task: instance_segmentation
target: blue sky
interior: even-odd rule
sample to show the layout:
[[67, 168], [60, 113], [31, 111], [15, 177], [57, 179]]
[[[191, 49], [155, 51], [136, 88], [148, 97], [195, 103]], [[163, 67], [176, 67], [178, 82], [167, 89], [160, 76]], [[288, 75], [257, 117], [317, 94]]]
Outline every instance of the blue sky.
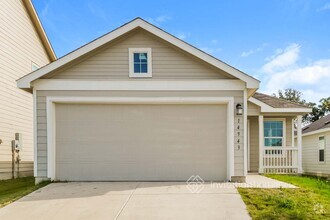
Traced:
[[32, 0], [58, 57], [62, 56], [73, 50], [139, 16], [176, 36], [251, 75], [262, 81], [260, 91], [271, 94], [279, 89], [294, 88], [302, 91], [306, 100], [317, 102], [321, 97], [330, 97], [330, 0], [266, 0], [197, 1], [193, 0], [185, 1], [162, 0], [154, 1], [139, 1], [81, 0], [77, 1], [59, 0]]

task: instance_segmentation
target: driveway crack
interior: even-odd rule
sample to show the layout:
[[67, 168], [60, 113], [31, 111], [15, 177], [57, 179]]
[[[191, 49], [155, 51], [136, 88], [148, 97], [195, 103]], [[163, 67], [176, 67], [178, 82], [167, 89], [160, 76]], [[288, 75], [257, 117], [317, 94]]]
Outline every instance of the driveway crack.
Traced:
[[139, 187], [140, 183], [138, 183], [135, 188], [129, 196], [123, 205], [114, 219], [115, 220], [117, 220], [123, 211], [129, 201], [135, 192], [138, 187]]

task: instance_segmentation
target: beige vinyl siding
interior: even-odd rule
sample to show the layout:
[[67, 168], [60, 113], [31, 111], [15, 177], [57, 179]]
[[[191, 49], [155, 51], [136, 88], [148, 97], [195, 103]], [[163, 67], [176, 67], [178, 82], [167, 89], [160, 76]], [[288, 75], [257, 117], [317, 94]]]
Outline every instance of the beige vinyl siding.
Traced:
[[[330, 132], [328, 131], [329, 132], [324, 132], [312, 135], [304, 136], [303, 135], [302, 142], [302, 159], [303, 171], [307, 173], [322, 175], [330, 175]], [[319, 162], [319, 137], [324, 135], [325, 139], [325, 161], [323, 162]]]
[[75, 62], [68, 67], [64, 68], [57, 72], [52, 73], [42, 78], [69, 79], [129, 79], [129, 48], [152, 48], [152, 79], [222, 79], [233, 78], [232, 76], [218, 69], [217, 69], [195, 57], [186, 53], [178, 49], [166, 42], [142, 29], [139, 29], [127, 34], [109, 44], [104, 46], [96, 51], [89, 54], [87, 58], [82, 58], [79, 62]]
[[251, 115], [256, 116], [260, 115], [260, 107], [256, 105], [255, 104], [250, 102], [249, 100], [248, 102], [248, 109], [247, 107], [248, 111], [248, 115], [250, 116]]
[[[20, 156], [23, 162], [22, 163], [33, 161], [33, 109], [32, 94], [26, 92], [17, 88], [16, 83], [17, 79], [31, 72], [31, 66], [32, 62], [42, 66], [50, 62], [36, 31], [22, 2], [18, 0], [1, 0], [0, 3], [0, 90], [0, 138], [3, 142], [0, 146], [0, 161], [7, 164], [11, 162], [11, 142], [14, 138], [15, 132], [23, 133], [23, 151], [21, 151]], [[0, 164], [0, 172], [4, 178], [8, 170], [5, 166]]]
[[250, 131], [249, 145], [250, 151], [249, 149], [250, 155], [249, 154], [250, 159], [250, 170], [248, 171], [254, 172], [258, 172], [259, 162], [259, 121], [258, 117], [250, 117], [248, 118], [249, 122], [249, 133]]
[[[249, 160], [250, 166], [250, 171], [252, 172], [256, 172], [258, 171], [259, 163], [259, 121], [258, 117], [251, 116], [247, 118], [250, 122], [250, 146], [250, 162]], [[286, 127], [285, 146], [290, 147], [292, 146], [292, 119], [294, 119], [294, 117], [290, 116], [264, 116], [264, 122], [268, 118], [272, 119], [277, 118], [281, 119], [284, 118], [285, 120]]]
[[[37, 131], [38, 165], [38, 177], [47, 177], [47, 128], [46, 105], [46, 100], [47, 96], [69, 96], [92, 97], [178, 97], [234, 97], [235, 103], [243, 103], [243, 91], [188, 91], [184, 92], [180, 91], [114, 91], [37, 91], [37, 125], [38, 133]], [[235, 143], [235, 154], [234, 152], [235, 160], [235, 175], [240, 176], [244, 175], [243, 170], [244, 163], [243, 144], [243, 136], [244, 132], [243, 127], [243, 117], [239, 117], [235, 116], [235, 126], [239, 125], [238, 124], [238, 119], [240, 118], [239, 122], [240, 126], [240, 149], [238, 149], [238, 145], [239, 144]], [[238, 138], [235, 131], [235, 141]]]

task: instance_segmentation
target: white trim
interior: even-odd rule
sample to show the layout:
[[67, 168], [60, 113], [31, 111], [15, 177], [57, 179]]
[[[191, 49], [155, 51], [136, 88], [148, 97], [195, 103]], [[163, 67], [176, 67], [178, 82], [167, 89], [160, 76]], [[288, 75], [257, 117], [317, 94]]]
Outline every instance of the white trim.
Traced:
[[[286, 147], [286, 118], [264, 118], [264, 122], [271, 121], [282, 121], [283, 123], [283, 130], [282, 145], [281, 147]], [[280, 137], [264, 137], [264, 139], [267, 138], [282, 138]], [[264, 147], [266, 147], [265, 144]], [[263, 132], [264, 134], [264, 129]], [[270, 145], [269, 147], [271, 147]]]
[[244, 151], [244, 176], [247, 176], [248, 172], [248, 160], [247, 139], [248, 132], [247, 131], [247, 113], [248, 115], [247, 108], [247, 89], [244, 89], [243, 97], [244, 103], [243, 102], [244, 114], [243, 113], [244, 121], [244, 136], [243, 141], [244, 141], [243, 145]]
[[291, 122], [291, 133], [292, 137], [291, 140], [292, 138], [291, 142], [291, 146], [294, 147], [295, 143], [294, 145], [294, 137], [295, 139], [294, 130], [295, 132], [294, 124], [294, 120], [292, 117]]
[[[152, 77], [152, 53], [151, 48], [129, 48], [129, 77], [132, 78], [148, 78]], [[135, 73], [134, 70], [134, 53], [147, 53], [147, 69], [148, 69], [147, 73]]]
[[298, 115], [297, 118], [297, 139], [298, 155], [298, 173], [301, 174], [303, 173], [302, 164], [302, 115]]
[[240, 80], [223, 80], [219, 79], [215, 80], [152, 80], [117, 80], [113, 81], [99, 80], [67, 80], [59, 79], [61, 80], [51, 79], [39, 79], [33, 82], [32, 86], [38, 90], [65, 90], [69, 91], [74, 90], [116, 90], [120, 91], [131, 90], [151, 90], [155, 91], [172, 90], [180, 91], [189, 90], [203, 90], [207, 91], [214, 90], [242, 90], [245, 88], [245, 84]]
[[56, 161], [55, 154], [56, 145], [55, 140], [56, 133], [55, 132], [55, 103], [95, 103], [118, 104], [227, 104], [227, 118], [228, 116], [227, 125], [227, 179], [230, 180], [233, 175], [234, 177], [234, 99], [231, 97], [140, 97], [134, 97], [130, 98], [126, 97], [47, 97], [47, 144], [48, 170], [47, 177], [54, 181], [56, 177], [55, 162]]
[[[326, 160], [326, 135], [324, 134], [322, 135], [318, 135], [318, 163], [320, 164], [324, 164]], [[319, 138], [322, 137], [324, 138], [324, 144], [323, 149], [320, 149], [319, 142], [320, 142]], [[323, 150], [324, 152], [324, 160], [322, 161], [320, 161], [320, 150]]]
[[247, 120], [247, 155], [248, 171], [252, 170], [250, 168], [250, 120]]
[[250, 96], [249, 101], [252, 103], [257, 105], [261, 107], [260, 111], [263, 113], [308, 113], [312, 111], [312, 109], [310, 108], [274, 108]]
[[34, 156], [34, 177], [37, 177], [38, 173], [38, 165], [37, 161], [38, 156], [37, 154], [38, 150], [37, 145], [38, 144], [37, 137], [37, 91], [33, 88], [33, 123], [33, 138]]
[[138, 27], [140, 27], [145, 30], [151, 33], [181, 49], [216, 67], [245, 82], [247, 87], [256, 89], [259, 88], [259, 81], [252, 77], [215, 58], [204, 52], [173, 36], [143, 20], [139, 18], [134, 20], [107, 34], [100, 38], [95, 40], [59, 59], [40, 69], [21, 78], [17, 81], [18, 87], [23, 89], [27, 89], [31, 87], [30, 83], [35, 80], [57, 69], [62, 66], [71, 62], [84, 55], [109, 42]]
[[259, 167], [258, 172], [260, 173], [264, 173], [263, 163], [264, 153], [264, 122], [263, 124], [264, 119], [263, 115], [259, 115], [258, 117], [259, 133]]
[[321, 129], [310, 132], [302, 134], [303, 137], [306, 136], [312, 135], [324, 132], [330, 132], [330, 128], [325, 128]]

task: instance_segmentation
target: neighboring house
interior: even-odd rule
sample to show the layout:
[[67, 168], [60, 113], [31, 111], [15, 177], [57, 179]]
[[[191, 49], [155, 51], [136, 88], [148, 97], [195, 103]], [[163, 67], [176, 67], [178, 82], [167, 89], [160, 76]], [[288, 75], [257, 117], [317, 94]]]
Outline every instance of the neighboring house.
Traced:
[[137, 18], [46, 66], [18, 80], [18, 87], [33, 93], [37, 141], [35, 145], [36, 158], [35, 173], [38, 181], [49, 178], [53, 180], [84, 181], [185, 181], [193, 175], [198, 175], [205, 180], [224, 181], [222, 180], [243, 181], [248, 171], [301, 173], [301, 145], [292, 146], [293, 119], [298, 117], [298, 127], [301, 126], [301, 116], [311, 110], [304, 106], [273, 98], [256, 92], [259, 87], [259, 81], [248, 75], [190, 45], [141, 19]]
[[20, 133], [22, 140], [22, 149], [19, 154], [21, 160], [19, 165], [20, 175], [33, 175], [33, 99], [31, 93], [18, 89], [16, 83], [17, 79], [38, 68], [43, 66], [56, 59], [56, 58], [35, 11], [30, 1], [10, 0], [1, 0], [0, 5], [0, 100], [0, 179], [12, 178], [12, 154], [11, 141], [15, 139], [15, 133]]
[[330, 177], [330, 114], [320, 119], [303, 128], [303, 136], [302, 140], [303, 152], [302, 150], [303, 167], [304, 173], [314, 175]]

